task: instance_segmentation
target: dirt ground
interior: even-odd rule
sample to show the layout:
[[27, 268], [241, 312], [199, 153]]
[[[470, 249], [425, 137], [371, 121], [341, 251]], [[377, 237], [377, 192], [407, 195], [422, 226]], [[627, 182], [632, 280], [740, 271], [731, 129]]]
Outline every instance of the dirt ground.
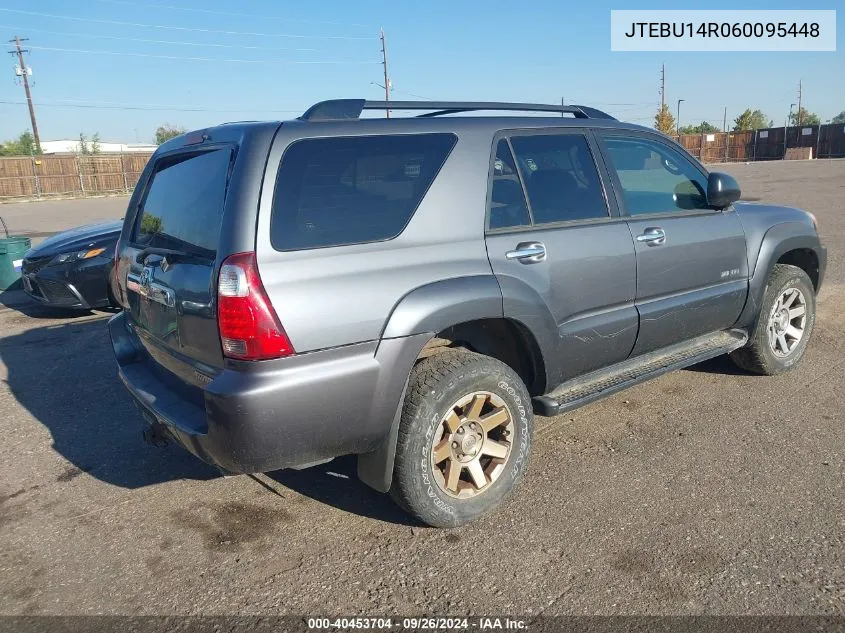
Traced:
[[[68, 315], [35, 308], [17, 290], [0, 296], [0, 614], [275, 614], [310, 615], [509, 614], [525, 616], [571, 614], [845, 614], [845, 160], [725, 165], [741, 182], [746, 197], [803, 207], [816, 214], [829, 252], [828, 274], [818, 302], [817, 328], [803, 364], [795, 372], [772, 378], [746, 375], [721, 359], [665, 376], [559, 418], [538, 418], [531, 466], [521, 488], [500, 510], [465, 528], [448, 531], [423, 528], [354, 478], [354, 460], [346, 458], [308, 470], [226, 478], [176, 447], [154, 448], [141, 442], [141, 421], [117, 377], [102, 313]], [[10, 230], [39, 238], [93, 220], [122, 217], [126, 198], [0, 205]]]

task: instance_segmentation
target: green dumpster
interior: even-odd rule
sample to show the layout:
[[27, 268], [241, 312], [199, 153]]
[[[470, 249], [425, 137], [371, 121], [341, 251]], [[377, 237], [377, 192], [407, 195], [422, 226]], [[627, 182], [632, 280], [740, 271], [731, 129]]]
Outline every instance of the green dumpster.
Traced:
[[21, 236], [8, 236], [4, 238], [0, 238], [0, 290], [5, 290], [14, 284], [21, 277], [21, 266], [24, 255], [31, 247], [31, 242], [30, 238]]

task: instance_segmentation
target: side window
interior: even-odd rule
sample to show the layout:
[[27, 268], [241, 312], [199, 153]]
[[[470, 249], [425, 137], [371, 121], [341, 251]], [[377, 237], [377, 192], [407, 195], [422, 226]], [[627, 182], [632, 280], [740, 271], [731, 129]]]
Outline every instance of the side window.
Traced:
[[404, 230], [457, 141], [453, 134], [431, 134], [359, 136], [304, 139], [290, 145], [283, 156], [277, 178], [271, 217], [270, 238], [274, 248], [281, 251], [345, 245], [393, 239]]
[[494, 229], [523, 226], [528, 226], [531, 222], [522, 186], [520, 182], [513, 156], [506, 140], [502, 139], [498, 143], [493, 168], [489, 228]]
[[586, 139], [582, 134], [553, 134], [516, 137], [511, 139], [518, 167], [525, 183], [534, 223], [539, 224], [566, 221], [605, 218], [609, 215], [598, 172]]
[[637, 137], [606, 136], [604, 142], [612, 165], [618, 175], [627, 212], [631, 215], [655, 213], [670, 213], [708, 208], [706, 194], [706, 180], [699, 170], [681, 153], [659, 142]]

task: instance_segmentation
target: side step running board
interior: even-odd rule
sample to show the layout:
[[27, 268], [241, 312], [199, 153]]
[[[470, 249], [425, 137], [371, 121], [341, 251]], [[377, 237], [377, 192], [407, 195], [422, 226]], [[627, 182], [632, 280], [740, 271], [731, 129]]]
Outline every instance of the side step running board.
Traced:
[[568, 381], [549, 394], [533, 398], [534, 413], [551, 417], [582, 406], [605, 396], [618, 392], [655, 377], [728, 353], [745, 345], [748, 337], [744, 331], [730, 330], [706, 335], [628, 360]]

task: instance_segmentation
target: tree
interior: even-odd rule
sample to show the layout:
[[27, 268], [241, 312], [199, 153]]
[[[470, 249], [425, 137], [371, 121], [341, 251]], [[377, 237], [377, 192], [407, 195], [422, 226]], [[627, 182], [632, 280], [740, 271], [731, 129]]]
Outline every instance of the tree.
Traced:
[[161, 233], [163, 224], [161, 217], [153, 215], [145, 211], [141, 221], [141, 229], [143, 233], [148, 234]]
[[79, 141], [77, 145], [77, 153], [84, 155], [91, 155], [91, 149], [87, 137], [80, 131], [79, 137]]
[[0, 144], [0, 156], [29, 155], [34, 155], [42, 153], [36, 149], [34, 137], [30, 131], [26, 130], [16, 139], [7, 141]]
[[101, 153], [100, 138], [99, 133], [95, 133], [89, 140], [83, 133], [79, 133], [79, 141], [77, 145], [77, 153], [84, 155], [92, 155]]
[[831, 120], [831, 123], [838, 124], [845, 124], [845, 111], [842, 111]]
[[732, 131], [736, 132], [760, 129], [768, 127], [772, 127], [768, 124], [766, 115], [758, 109], [753, 110], [746, 108], [734, 121], [734, 126]]
[[792, 112], [789, 117], [790, 126], [808, 126], [819, 125], [821, 122], [820, 116], [815, 113], [808, 112], [803, 106], [796, 112]]
[[679, 134], [700, 134], [721, 132], [720, 128], [705, 121], [703, 121], [699, 124], [694, 126], [690, 125], [684, 126], [679, 129]]
[[675, 133], [675, 120], [667, 104], [663, 104], [660, 110], [656, 113], [654, 128], [665, 134], [670, 135]]
[[185, 133], [186, 131], [184, 128], [167, 123], [166, 123], [156, 128], [155, 136], [156, 144], [160, 145], [170, 139]]

